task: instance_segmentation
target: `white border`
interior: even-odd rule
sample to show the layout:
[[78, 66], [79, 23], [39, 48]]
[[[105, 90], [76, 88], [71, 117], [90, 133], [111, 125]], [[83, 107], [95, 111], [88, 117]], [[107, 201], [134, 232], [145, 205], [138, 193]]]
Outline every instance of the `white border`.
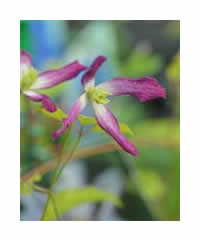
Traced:
[[[199, 179], [200, 163], [198, 150], [199, 148], [199, 127], [200, 123], [199, 112], [200, 79], [199, 78], [199, 52], [200, 39], [199, 34], [198, 15], [199, 7], [191, 0], [187, 6], [183, 1], [122, 1], [121, 5], [116, 4], [116, 1], [69, 1], [32, 1], [13, 1], [2, 4], [1, 9], [1, 79], [1, 134], [1, 182], [1, 207], [0, 211], [1, 215], [1, 239], [60, 239], [132, 239], [181, 239], [184, 237], [194, 239], [199, 239], [199, 206], [200, 202], [199, 193]], [[123, 19], [138, 20], [152, 20], [181, 19], [181, 134], [181, 222], [42, 222], [19, 222], [19, 151], [20, 147], [19, 140], [19, 68], [19, 20], [22, 19], [86, 19], [112, 19], [119, 20]]]

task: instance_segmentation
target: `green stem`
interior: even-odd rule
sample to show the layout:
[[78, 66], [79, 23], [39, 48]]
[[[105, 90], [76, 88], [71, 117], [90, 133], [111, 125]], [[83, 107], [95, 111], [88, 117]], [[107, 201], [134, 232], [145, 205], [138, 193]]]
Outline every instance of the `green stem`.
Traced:
[[[71, 159], [80, 142], [80, 141], [82, 134], [83, 130], [81, 127], [78, 138], [71, 151], [67, 159], [63, 165], [62, 164], [62, 160], [64, 152], [65, 147], [65, 143], [61, 152], [61, 154], [57, 162], [57, 163], [53, 177], [51, 183], [48, 195], [47, 201], [46, 201], [42, 216], [41, 215], [41, 220], [44, 221], [45, 219], [46, 214], [50, 201], [50, 200], [54, 201], [53, 205], [57, 206], [55, 204], [54, 197], [52, 200], [53, 192], [53, 188], [54, 186], [57, 182], [62, 172], [66, 165]], [[57, 207], [55, 212], [57, 216], [59, 215], [57, 209]], [[69, 128], [68, 132], [71, 130]], [[67, 137], [68, 137], [69, 133], [68, 133]], [[54, 209], [55, 211], [55, 208]]]
[[61, 163], [61, 167], [58, 173], [57, 178], [58, 180], [63, 170], [72, 158], [80, 142], [81, 137], [83, 134], [83, 129], [81, 128], [79, 132], [78, 138], [77, 139], [69, 155], [68, 156], [66, 161], [64, 161], [63, 166]]
[[61, 220], [60, 219], [58, 208], [57, 208], [55, 199], [53, 193], [50, 192], [50, 196], [51, 196], [52, 203], [56, 217], [57, 220]]
[[59, 213], [57, 208], [55, 199], [53, 195], [49, 190], [44, 188], [37, 185], [33, 185], [33, 189], [38, 192], [46, 194], [50, 194], [52, 202], [52, 203], [56, 217], [57, 220], [59, 220]]

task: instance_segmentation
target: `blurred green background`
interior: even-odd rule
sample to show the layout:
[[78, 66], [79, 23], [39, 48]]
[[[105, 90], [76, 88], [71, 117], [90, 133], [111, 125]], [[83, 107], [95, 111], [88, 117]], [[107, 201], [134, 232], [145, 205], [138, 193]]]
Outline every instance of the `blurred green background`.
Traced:
[[[84, 64], [89, 65], [96, 56], [101, 55], [107, 56], [108, 60], [99, 71], [97, 75], [97, 84], [117, 76], [137, 77], [146, 76], [152, 76], [157, 78], [161, 85], [167, 89], [167, 100], [159, 99], [142, 104], [133, 98], [124, 96], [113, 98], [110, 107], [119, 120], [127, 124], [134, 132], [132, 139], [141, 153], [138, 157], [134, 157], [122, 151], [111, 150], [105, 145], [113, 140], [105, 134], [93, 133], [82, 139], [80, 147], [87, 150], [85, 154], [74, 159], [66, 168], [62, 178], [58, 184], [58, 188], [65, 189], [83, 187], [87, 185], [93, 185], [113, 193], [121, 199], [123, 207], [119, 208], [107, 202], [91, 203], [84, 204], [69, 211], [63, 216], [63, 220], [114, 220], [151, 221], [155, 220], [174, 221], [180, 220], [180, 146], [179, 141], [180, 131], [179, 127], [180, 107], [179, 95], [180, 79], [180, 21], [174, 21], [41, 21], [28, 21], [22, 20], [20, 24], [20, 48], [27, 50], [32, 54], [34, 65], [41, 71], [49, 68], [61, 66], [77, 59]], [[31, 102], [21, 96], [21, 176], [35, 168], [55, 158], [59, 147], [64, 138], [60, 138], [55, 144], [51, 138], [52, 132], [59, 127], [60, 123], [48, 117], [37, 111], [39, 104]], [[74, 80], [49, 90], [45, 90], [66, 113], [82, 90], [79, 76]], [[21, 220], [39, 220], [45, 198], [39, 194], [35, 193], [28, 196], [21, 196]], [[43, 175], [40, 184], [45, 187], [49, 187], [49, 182], [52, 175], [52, 170]], [[90, 107], [83, 114], [91, 115]], [[104, 146], [98, 151], [97, 146]]]

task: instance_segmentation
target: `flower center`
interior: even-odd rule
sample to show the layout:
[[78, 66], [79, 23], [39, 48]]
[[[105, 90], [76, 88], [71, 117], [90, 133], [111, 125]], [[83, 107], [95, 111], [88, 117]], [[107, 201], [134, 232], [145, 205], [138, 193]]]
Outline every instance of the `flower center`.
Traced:
[[88, 89], [87, 92], [88, 97], [92, 100], [90, 101], [94, 101], [99, 104], [106, 104], [111, 100], [107, 99], [107, 95], [108, 97], [110, 94], [110, 93], [103, 89], [92, 87]]
[[20, 88], [22, 90], [28, 90], [35, 81], [37, 79], [38, 75], [37, 71], [33, 68], [32, 67], [30, 68], [26, 71], [24, 71], [21, 73]]

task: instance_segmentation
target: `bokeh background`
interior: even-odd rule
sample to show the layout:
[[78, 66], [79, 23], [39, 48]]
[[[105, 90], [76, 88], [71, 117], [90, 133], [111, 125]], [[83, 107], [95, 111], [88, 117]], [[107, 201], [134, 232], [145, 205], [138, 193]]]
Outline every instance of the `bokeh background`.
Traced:
[[[159, 99], [142, 104], [130, 97], [122, 96], [117, 98], [113, 98], [110, 107], [115, 115], [132, 129], [134, 134], [132, 139], [141, 153], [137, 158], [111, 147], [112, 139], [105, 134], [93, 133], [82, 139], [80, 147], [85, 150], [84, 154], [75, 159], [66, 167], [56, 189], [65, 189], [78, 188], [91, 185], [115, 194], [121, 199], [124, 207], [118, 208], [109, 202], [91, 203], [82, 204], [70, 210], [63, 216], [63, 220], [115, 220], [150, 221], [157, 220], [176, 221], [180, 219], [180, 146], [179, 141], [180, 131], [179, 127], [180, 105], [179, 97], [180, 77], [180, 21], [62, 21], [28, 21], [22, 20], [20, 24], [20, 48], [27, 50], [32, 54], [34, 65], [41, 71], [50, 68], [56, 68], [77, 59], [84, 64], [89, 65], [96, 56], [101, 55], [107, 56], [108, 60], [98, 72], [96, 81], [99, 83], [117, 76], [137, 77], [148, 76], [156, 77], [167, 90], [167, 100]], [[21, 176], [35, 168], [46, 163], [51, 160], [55, 159], [59, 144], [62, 144], [62, 137], [56, 145], [51, 138], [51, 133], [60, 126], [60, 123], [43, 115], [37, 111], [38, 104], [30, 102], [21, 96]], [[67, 112], [75, 100], [81, 93], [80, 75], [76, 79], [46, 91], [62, 109]], [[39, 220], [44, 204], [45, 196], [34, 191], [31, 195], [21, 195], [21, 220]], [[52, 170], [43, 175], [40, 184], [48, 188], [52, 175]], [[83, 114], [92, 115], [90, 107]]]

